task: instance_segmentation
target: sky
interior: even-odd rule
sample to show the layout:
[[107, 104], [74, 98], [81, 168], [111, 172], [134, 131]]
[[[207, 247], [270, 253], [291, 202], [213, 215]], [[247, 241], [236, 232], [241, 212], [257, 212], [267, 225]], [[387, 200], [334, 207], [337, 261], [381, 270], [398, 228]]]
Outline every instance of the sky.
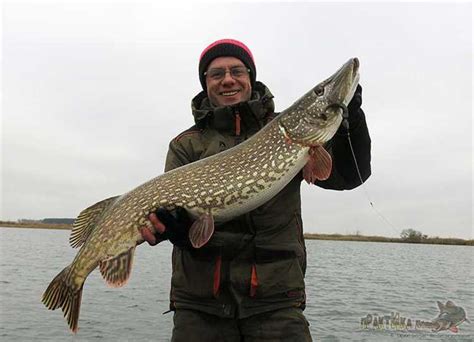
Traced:
[[81, 210], [105, 198], [123, 193], [162, 173], [169, 141], [193, 124], [189, 101], [201, 90], [197, 74], [199, 54], [209, 43], [222, 38], [233, 38], [243, 41], [253, 52], [257, 68], [257, 79], [266, 84], [275, 97], [276, 111], [283, 111], [308, 90], [330, 75], [351, 57], [359, 57], [364, 109], [372, 141], [372, 175], [363, 186], [351, 191], [333, 191], [302, 184], [303, 219], [306, 232], [399, 236], [403, 229], [414, 229], [430, 236], [473, 238], [472, 39], [472, 4], [468, 2], [377, 3], [371, 2], [328, 3], [248, 2], [143, 2], [121, 1], [117, 3], [99, 1], [55, 2], [4, 1], [2, 7], [2, 79], [0, 220], [76, 217]]

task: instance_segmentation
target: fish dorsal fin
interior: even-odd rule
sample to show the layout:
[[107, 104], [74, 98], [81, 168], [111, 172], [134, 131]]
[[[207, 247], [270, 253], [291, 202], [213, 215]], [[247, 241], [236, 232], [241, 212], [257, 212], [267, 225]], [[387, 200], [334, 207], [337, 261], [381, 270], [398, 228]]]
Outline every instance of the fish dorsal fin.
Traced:
[[80, 247], [87, 239], [93, 230], [102, 213], [112, 205], [116, 200], [120, 196], [116, 196], [103, 200], [83, 210], [76, 219], [73, 224], [73, 226], [69, 240], [70, 244], [73, 248]]
[[310, 147], [310, 149], [308, 152], [309, 158], [306, 164], [303, 169], [303, 178], [309, 183], [315, 183], [316, 180], [326, 180], [330, 176], [332, 168], [332, 159], [330, 154], [321, 146]]
[[135, 247], [133, 247], [128, 250], [112, 258], [100, 261], [99, 266], [100, 271], [103, 277], [109, 286], [114, 287], [120, 287], [126, 284], [130, 276], [133, 262]]
[[190, 228], [189, 233], [189, 238], [191, 243], [194, 248], [199, 248], [206, 244], [209, 240], [213, 234], [214, 230], [214, 222], [213, 215], [209, 212], [204, 214], [203, 214], [194, 222]]

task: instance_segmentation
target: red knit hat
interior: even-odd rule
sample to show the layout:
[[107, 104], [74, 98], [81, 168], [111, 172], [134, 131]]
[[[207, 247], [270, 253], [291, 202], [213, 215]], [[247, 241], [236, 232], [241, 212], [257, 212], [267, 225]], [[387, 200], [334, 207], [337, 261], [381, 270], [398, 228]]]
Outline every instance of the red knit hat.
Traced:
[[252, 87], [254, 86], [256, 79], [256, 69], [252, 53], [248, 47], [240, 41], [232, 39], [222, 39], [214, 42], [204, 49], [200, 56], [199, 67], [199, 79], [204, 90], [207, 91], [206, 86], [205, 73], [209, 65], [215, 58], [220, 57], [228, 56], [237, 58], [243, 62], [250, 70], [250, 78]]

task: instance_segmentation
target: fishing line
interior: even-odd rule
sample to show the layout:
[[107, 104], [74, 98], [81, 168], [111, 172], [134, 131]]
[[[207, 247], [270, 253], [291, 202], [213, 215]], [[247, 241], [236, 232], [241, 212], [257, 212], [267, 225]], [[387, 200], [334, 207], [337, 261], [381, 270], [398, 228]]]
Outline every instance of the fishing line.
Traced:
[[357, 160], [352, 144], [349, 129], [349, 123], [347, 119], [347, 114], [344, 116], [343, 125], [346, 129], [347, 133], [347, 137], [349, 145], [355, 165], [360, 182], [364, 193], [371, 207], [378, 216], [383, 221], [387, 224], [400, 236], [401, 230], [393, 224], [380, 212], [376, 209], [372, 201], [366, 188], [359, 169]]

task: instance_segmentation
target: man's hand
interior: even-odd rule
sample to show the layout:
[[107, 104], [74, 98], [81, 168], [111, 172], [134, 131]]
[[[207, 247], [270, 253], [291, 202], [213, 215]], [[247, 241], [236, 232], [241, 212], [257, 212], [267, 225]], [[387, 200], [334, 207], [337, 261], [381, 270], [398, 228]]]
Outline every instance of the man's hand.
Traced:
[[[171, 212], [160, 207], [155, 213], [151, 213], [148, 218], [154, 228], [145, 227], [141, 227], [140, 231], [144, 240], [153, 246], [164, 240], [168, 240], [175, 245], [181, 247], [187, 247], [191, 246], [188, 236], [189, 229], [192, 224], [192, 221], [185, 209], [178, 207]], [[155, 232], [151, 231], [154, 229]]]

